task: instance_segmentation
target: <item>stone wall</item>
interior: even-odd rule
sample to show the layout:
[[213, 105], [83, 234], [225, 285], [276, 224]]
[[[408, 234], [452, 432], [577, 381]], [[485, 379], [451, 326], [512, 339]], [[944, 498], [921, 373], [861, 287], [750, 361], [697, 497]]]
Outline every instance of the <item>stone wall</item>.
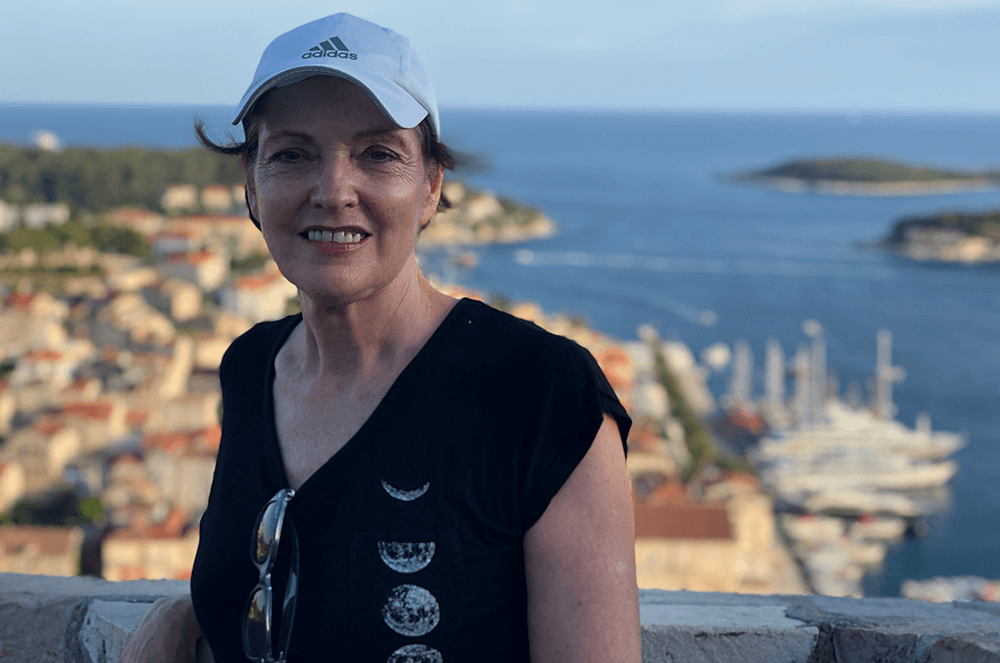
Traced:
[[[775, 663], [1000, 663], [1000, 605], [989, 603], [932, 604], [903, 599], [856, 599], [815, 596], [754, 596], [731, 594], [642, 590], [640, 598], [644, 663], [706, 663], [710, 662]], [[88, 578], [0, 574], [0, 659], [5, 663], [98, 663], [116, 663], [124, 643], [156, 597], [187, 592], [186, 581], [138, 581], [114, 583]]]

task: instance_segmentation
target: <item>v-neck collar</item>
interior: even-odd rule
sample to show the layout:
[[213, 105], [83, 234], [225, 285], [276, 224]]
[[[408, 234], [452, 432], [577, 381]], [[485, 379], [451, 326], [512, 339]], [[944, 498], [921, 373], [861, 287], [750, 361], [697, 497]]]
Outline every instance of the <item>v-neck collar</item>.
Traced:
[[[402, 410], [394, 405], [397, 401], [404, 403], [406, 388], [422, 365], [431, 360], [439, 349], [447, 347], [452, 330], [462, 318], [461, 314], [473, 301], [463, 297], [455, 304], [429, 338], [400, 373], [372, 412], [356, 433], [332, 456], [309, 476], [296, 491], [295, 503], [306, 502], [315, 493], [322, 493], [323, 489], [339, 479], [347, 468], [359, 454], [370, 449], [373, 443], [379, 441], [379, 432], [387, 424], [390, 417], [399, 415]], [[266, 428], [265, 460], [275, 472], [274, 479], [278, 489], [290, 486], [280, 447], [277, 433], [273, 387], [276, 374], [275, 361], [278, 353], [302, 319], [301, 313], [286, 319], [286, 327], [281, 330], [268, 359], [267, 369], [263, 386]]]

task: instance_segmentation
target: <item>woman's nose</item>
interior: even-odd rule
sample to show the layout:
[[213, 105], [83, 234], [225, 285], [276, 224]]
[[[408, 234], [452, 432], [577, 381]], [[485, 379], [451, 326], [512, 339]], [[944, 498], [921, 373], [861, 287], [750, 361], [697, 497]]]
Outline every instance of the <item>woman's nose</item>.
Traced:
[[338, 209], [354, 207], [357, 203], [356, 178], [357, 173], [353, 167], [349, 154], [337, 153], [322, 160], [315, 172], [310, 202], [315, 207], [333, 211]]

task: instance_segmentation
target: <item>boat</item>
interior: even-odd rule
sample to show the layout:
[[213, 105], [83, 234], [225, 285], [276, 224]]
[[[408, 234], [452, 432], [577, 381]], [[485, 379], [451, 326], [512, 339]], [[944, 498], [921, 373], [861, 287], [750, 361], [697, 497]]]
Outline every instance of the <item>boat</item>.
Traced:
[[[802, 329], [811, 339], [811, 346], [801, 345], [791, 363], [796, 390], [787, 403], [784, 397], [785, 363], [780, 347], [769, 341], [766, 366], [766, 396], [756, 406], [766, 422], [765, 434], [747, 450], [747, 458], [758, 469], [761, 486], [775, 498], [776, 509], [788, 512], [780, 514], [778, 524], [804, 569], [815, 592], [841, 596], [861, 596], [861, 579], [866, 569], [880, 565], [890, 543], [919, 528], [923, 516], [940, 507], [940, 497], [959, 466], [948, 458], [966, 444], [965, 435], [931, 431], [929, 415], [921, 415], [912, 429], [895, 420], [891, 386], [906, 374], [891, 363], [891, 334], [884, 330], [877, 335], [877, 356], [871, 406], [850, 405], [827, 393], [826, 346], [819, 323], [807, 320]], [[730, 400], [744, 421], [751, 367], [746, 357], [734, 377]]]

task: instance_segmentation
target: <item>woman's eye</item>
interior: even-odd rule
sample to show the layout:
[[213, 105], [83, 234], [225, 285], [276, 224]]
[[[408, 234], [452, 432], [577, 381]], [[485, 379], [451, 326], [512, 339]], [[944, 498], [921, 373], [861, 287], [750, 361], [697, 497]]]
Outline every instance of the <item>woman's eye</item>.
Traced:
[[299, 160], [302, 156], [293, 150], [284, 150], [274, 154], [271, 158], [271, 161], [282, 162], [291, 162]]
[[377, 147], [370, 147], [366, 152], [366, 156], [370, 159], [376, 161], [387, 161], [397, 159], [398, 157], [394, 152], [385, 148]]

